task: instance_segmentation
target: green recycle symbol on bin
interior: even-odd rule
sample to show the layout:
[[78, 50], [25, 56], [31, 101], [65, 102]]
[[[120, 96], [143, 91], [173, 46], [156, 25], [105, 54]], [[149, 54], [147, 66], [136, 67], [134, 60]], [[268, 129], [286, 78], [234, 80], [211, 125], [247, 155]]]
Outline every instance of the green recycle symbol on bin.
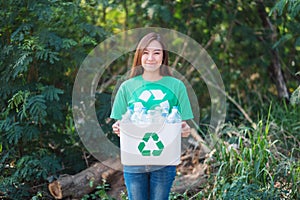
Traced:
[[151, 150], [145, 149], [144, 148], [146, 147], [146, 143], [148, 143], [151, 137], [155, 143], [157, 148], [156, 150], [152, 150], [152, 156], [160, 156], [164, 148], [164, 145], [160, 139], [159, 141], [159, 136], [155, 133], [145, 133], [145, 134], [142, 140], [139, 144], [138, 147], [139, 151], [142, 155], [143, 156], [151, 156]]

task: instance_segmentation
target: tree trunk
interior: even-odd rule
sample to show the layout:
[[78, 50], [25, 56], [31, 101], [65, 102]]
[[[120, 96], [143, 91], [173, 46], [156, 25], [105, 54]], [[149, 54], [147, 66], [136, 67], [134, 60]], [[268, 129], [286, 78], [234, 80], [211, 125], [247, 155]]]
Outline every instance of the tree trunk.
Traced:
[[[272, 48], [270, 51], [272, 57], [270, 66], [269, 67], [270, 75], [271, 73], [271, 78], [275, 83], [278, 95], [278, 97], [282, 99], [283, 98], [287, 100], [289, 99], [289, 95], [286, 84], [283, 74], [281, 66], [279, 54], [277, 49]], [[264, 28], [268, 29], [272, 31], [271, 38], [271, 43], [274, 44], [278, 40], [277, 35], [277, 31], [276, 29], [269, 18], [268, 15], [265, 10], [265, 7], [262, 0], [258, 0], [258, 9], [259, 15], [262, 21]]]
[[279, 98], [288, 100], [289, 99], [289, 95], [286, 84], [281, 68], [281, 66], [279, 58], [279, 54], [277, 50], [275, 49], [273, 50], [272, 51], [273, 56], [272, 61], [270, 67], [270, 72], [272, 77], [274, 77], [274, 79], [276, 86], [277, 91]]

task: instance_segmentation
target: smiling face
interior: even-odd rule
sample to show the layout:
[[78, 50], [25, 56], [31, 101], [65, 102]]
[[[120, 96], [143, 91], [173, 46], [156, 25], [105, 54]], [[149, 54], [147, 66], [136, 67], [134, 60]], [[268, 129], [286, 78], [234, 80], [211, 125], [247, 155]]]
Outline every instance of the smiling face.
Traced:
[[163, 50], [162, 45], [156, 40], [154, 40], [149, 43], [149, 44], [143, 51], [141, 60], [142, 66], [144, 70], [144, 73], [150, 73], [159, 74], [160, 66], [162, 65], [163, 57]]
[[161, 36], [155, 32], [151, 32], [144, 36], [139, 42], [136, 49], [132, 65], [132, 69], [130, 74], [130, 78], [140, 75], [148, 75], [152, 76], [155, 75], [157, 79], [157, 75], [162, 76], [172, 76], [171, 72], [168, 65], [168, 52]]

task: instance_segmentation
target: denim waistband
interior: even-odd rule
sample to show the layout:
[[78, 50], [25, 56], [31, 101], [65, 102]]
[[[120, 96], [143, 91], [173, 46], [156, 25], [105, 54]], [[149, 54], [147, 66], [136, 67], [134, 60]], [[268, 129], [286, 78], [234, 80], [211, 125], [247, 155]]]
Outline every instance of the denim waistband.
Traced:
[[153, 171], [159, 170], [163, 168], [176, 168], [176, 166], [175, 165], [169, 166], [150, 165], [146, 165], [132, 166], [124, 165], [123, 167], [123, 171], [129, 173], [145, 173]]

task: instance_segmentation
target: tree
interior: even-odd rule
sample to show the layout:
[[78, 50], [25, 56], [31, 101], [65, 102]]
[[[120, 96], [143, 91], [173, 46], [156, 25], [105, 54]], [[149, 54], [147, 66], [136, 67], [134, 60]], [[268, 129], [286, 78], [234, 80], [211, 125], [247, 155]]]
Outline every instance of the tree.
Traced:
[[0, 70], [1, 76], [0, 82], [1, 88], [0, 94], [1, 98], [0, 133], [1, 158], [0, 163], [0, 196], [18, 199], [28, 198], [33, 193], [42, 188], [46, 188], [45, 184], [35, 187], [48, 180], [55, 178], [58, 173], [62, 173], [71, 166], [72, 171], [77, 172], [85, 167], [84, 159], [79, 159], [85, 151], [78, 145], [79, 139], [75, 131], [71, 115], [71, 93], [78, 66], [91, 48], [101, 41], [106, 32], [103, 28], [94, 26], [87, 21], [85, 12], [80, 5], [74, 1], [63, 2], [46, 0], [40, 1], [27, 1], [9, 0], [0, 3], [1, 15], [1, 28], [0, 32], [1, 38]]

